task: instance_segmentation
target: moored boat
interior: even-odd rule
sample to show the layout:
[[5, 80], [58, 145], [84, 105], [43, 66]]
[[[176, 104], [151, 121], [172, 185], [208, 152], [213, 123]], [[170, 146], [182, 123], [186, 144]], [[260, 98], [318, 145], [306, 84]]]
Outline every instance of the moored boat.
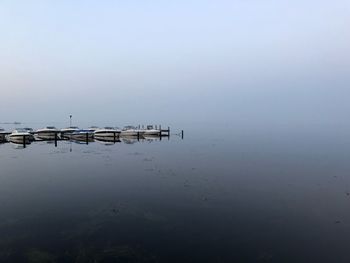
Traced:
[[99, 129], [99, 127], [97, 126], [90, 126], [90, 127], [86, 129], [93, 132]]
[[24, 127], [23, 130], [25, 130], [29, 133], [34, 133], [34, 130], [33, 129], [28, 127]]
[[11, 133], [12, 134], [7, 135], [7, 140], [13, 143], [25, 144], [29, 144], [31, 140], [32, 134], [31, 134], [24, 129], [19, 128], [15, 130]]
[[73, 139], [84, 140], [88, 139], [92, 139], [94, 136], [94, 131], [90, 129], [81, 129], [76, 131], [75, 131], [70, 134], [70, 137]]
[[4, 142], [6, 140], [6, 136], [8, 133], [2, 128], [0, 128], [0, 142]]
[[98, 129], [94, 131], [94, 137], [100, 137], [98, 138], [105, 137], [118, 138], [120, 133], [120, 131], [112, 127], [106, 127], [104, 128]]
[[35, 140], [34, 134], [34, 130], [32, 128], [26, 127], [22, 129], [24, 130], [30, 134], [30, 140], [33, 141]]
[[149, 137], [160, 136], [161, 134], [161, 130], [154, 128], [153, 125], [147, 125], [146, 129], [143, 129], [143, 135], [144, 137], [148, 137], [149, 135]]
[[121, 130], [120, 135], [120, 136], [125, 137], [133, 137], [142, 136], [144, 132], [144, 130], [139, 129], [133, 126], [126, 126]]
[[40, 129], [39, 129], [35, 132], [38, 138], [41, 139], [46, 139], [50, 140], [51, 139], [55, 139], [56, 134], [60, 133], [59, 132], [59, 131], [56, 127], [52, 126], [47, 126], [47, 127]]
[[72, 133], [73, 133], [80, 130], [79, 128], [75, 126], [70, 126], [72, 127], [68, 127], [60, 130], [60, 132], [62, 136], [71, 137]]

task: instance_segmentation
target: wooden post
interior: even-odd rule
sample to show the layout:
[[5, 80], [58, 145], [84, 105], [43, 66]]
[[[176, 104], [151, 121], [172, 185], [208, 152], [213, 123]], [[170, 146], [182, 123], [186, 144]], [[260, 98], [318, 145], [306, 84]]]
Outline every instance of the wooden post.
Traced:
[[23, 135], [23, 147], [26, 148], [26, 137], [27, 136]]
[[113, 135], [114, 143], [116, 143], [116, 132], [114, 132]]
[[86, 142], [87, 146], [89, 143], [89, 139], [88, 132], [86, 132]]
[[140, 136], [140, 134], [138, 130], [137, 135], [137, 139], [139, 142]]
[[181, 134], [181, 138], [184, 139], [184, 131], [182, 129]]
[[55, 139], [54, 137], [55, 143], [55, 147], [57, 147], [57, 140], [58, 134], [59, 133], [55, 132]]

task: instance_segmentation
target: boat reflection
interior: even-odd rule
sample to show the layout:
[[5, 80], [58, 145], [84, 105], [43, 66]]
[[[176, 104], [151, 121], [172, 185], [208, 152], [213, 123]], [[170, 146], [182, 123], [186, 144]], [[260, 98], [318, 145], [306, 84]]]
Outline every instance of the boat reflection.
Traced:
[[99, 138], [95, 138], [94, 141], [98, 142], [104, 145], [114, 145], [115, 143], [119, 143], [122, 141], [118, 138], [114, 138], [116, 139], [109, 137], [97, 137]]
[[25, 144], [17, 142], [10, 142], [10, 146], [11, 145], [13, 149], [24, 149], [31, 143], [29, 142]]

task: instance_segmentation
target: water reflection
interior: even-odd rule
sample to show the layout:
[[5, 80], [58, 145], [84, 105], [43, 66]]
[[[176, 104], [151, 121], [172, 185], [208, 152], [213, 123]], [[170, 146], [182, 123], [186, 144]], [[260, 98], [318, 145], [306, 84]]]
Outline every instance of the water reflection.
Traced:
[[113, 145], [117, 143], [131, 144], [148, 142], [152, 142], [161, 141], [160, 136], [155, 136], [139, 137], [139, 138], [132, 136], [127, 136], [119, 138], [104, 137], [94, 138], [76, 138], [72, 139], [66, 138], [55, 141], [54, 139], [45, 139], [37, 137], [36, 141], [30, 141], [28, 140], [24, 142], [18, 142], [10, 141], [12, 142], [2, 141], [0, 144], [6, 144], [8, 143], [12, 145], [14, 149], [23, 149], [27, 147], [33, 143], [40, 142], [57, 147], [60, 143], [65, 142], [69, 142], [82, 145], [87, 145], [91, 143], [95, 143], [96, 142], [105, 145]]
[[22, 151], [15, 149], [11, 143], [0, 144], [0, 262], [349, 262], [348, 245], [350, 241], [350, 186], [349, 139], [345, 136], [324, 134], [313, 132], [311, 136], [272, 131], [268, 134], [234, 129], [218, 135], [207, 129], [192, 129], [183, 141], [177, 136], [166, 138], [122, 138], [116, 142], [94, 140], [87, 143], [66, 140], [55, 142], [34, 142]]
[[28, 142], [25, 144], [19, 142], [15, 143], [17, 142], [10, 142], [10, 146], [11, 145], [13, 149], [24, 149], [30, 144], [32, 143]]

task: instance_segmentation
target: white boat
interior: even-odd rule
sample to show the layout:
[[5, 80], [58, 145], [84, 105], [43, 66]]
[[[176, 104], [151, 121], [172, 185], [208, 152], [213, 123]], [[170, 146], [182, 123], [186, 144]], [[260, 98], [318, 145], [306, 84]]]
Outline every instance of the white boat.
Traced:
[[52, 126], [47, 126], [47, 127], [40, 129], [39, 129], [34, 133], [36, 133], [38, 138], [43, 139], [55, 139], [55, 134], [58, 134], [59, 132], [59, 131], [56, 127]]
[[142, 136], [144, 132], [144, 130], [139, 129], [133, 126], [126, 126], [121, 130], [120, 135], [120, 136], [125, 137], [123, 136], [128, 137]]
[[74, 126], [70, 127], [68, 127], [60, 130], [61, 134], [67, 135], [65, 134], [70, 134], [79, 130], [79, 128]]
[[155, 129], [152, 125], [148, 125], [145, 130], [144, 128], [143, 131], [143, 136], [145, 137], [150, 136], [148, 137], [160, 136], [161, 134], [161, 130], [157, 129]]
[[89, 130], [93, 132], [99, 129], [99, 127], [97, 126], [91, 126], [86, 130]]
[[30, 135], [30, 140], [33, 141], [35, 140], [34, 134], [34, 130], [32, 128], [24, 127], [26, 128], [21, 128], [24, 130], [28, 132], [31, 136]]
[[94, 130], [90, 129], [80, 129], [82, 130], [78, 130], [71, 133], [70, 136], [71, 138], [81, 140], [92, 139], [94, 136]]
[[119, 138], [120, 132], [120, 130], [118, 130], [112, 127], [107, 127], [99, 129], [98, 129], [94, 131], [94, 137], [97, 138]]
[[6, 138], [5, 138], [8, 133], [2, 128], [0, 128], [0, 142], [2, 142], [6, 140]]
[[33, 129], [28, 127], [26, 127], [22, 129], [25, 130], [30, 133], [34, 133]]
[[7, 140], [13, 143], [17, 143], [24, 144], [24, 143], [29, 144], [32, 136], [32, 134], [31, 134], [24, 129], [17, 128], [19, 129], [14, 130], [11, 134], [7, 135]]

